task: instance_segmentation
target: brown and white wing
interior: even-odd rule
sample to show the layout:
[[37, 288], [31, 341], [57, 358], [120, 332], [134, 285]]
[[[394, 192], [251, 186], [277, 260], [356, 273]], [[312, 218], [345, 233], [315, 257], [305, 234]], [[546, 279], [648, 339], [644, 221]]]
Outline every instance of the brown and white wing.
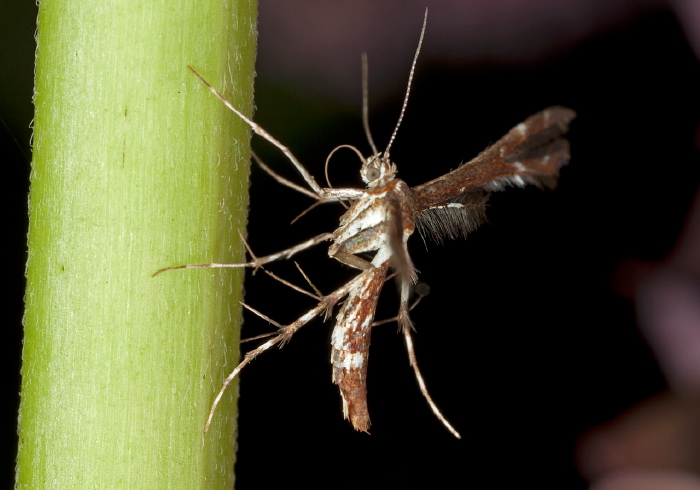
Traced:
[[465, 235], [477, 227], [485, 218], [485, 204], [489, 191], [498, 191], [510, 186], [523, 187], [530, 184], [552, 188], [556, 186], [559, 169], [568, 163], [570, 157], [568, 141], [563, 138], [576, 114], [573, 110], [558, 106], [554, 106], [535, 114], [513, 128], [503, 137], [475, 158], [449, 173], [412, 189], [416, 199], [419, 232], [433, 237], [439, 242], [444, 236], [453, 238], [459, 235]]

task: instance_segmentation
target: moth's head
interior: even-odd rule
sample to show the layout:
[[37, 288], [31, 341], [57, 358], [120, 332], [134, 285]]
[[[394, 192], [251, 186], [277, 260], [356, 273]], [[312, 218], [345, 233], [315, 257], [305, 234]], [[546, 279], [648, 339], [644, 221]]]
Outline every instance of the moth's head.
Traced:
[[390, 181], [395, 178], [397, 171], [396, 165], [391, 162], [387, 156], [385, 159], [385, 153], [375, 153], [374, 155], [365, 160], [360, 171], [362, 179], [366, 183], [368, 187], [374, 187], [386, 185]]

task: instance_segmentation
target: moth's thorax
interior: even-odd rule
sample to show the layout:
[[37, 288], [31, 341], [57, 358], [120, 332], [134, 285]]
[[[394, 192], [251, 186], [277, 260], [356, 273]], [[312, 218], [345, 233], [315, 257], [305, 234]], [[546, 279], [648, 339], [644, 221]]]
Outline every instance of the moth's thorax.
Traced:
[[334, 256], [339, 249], [355, 254], [373, 251], [379, 251], [378, 255], [372, 262], [378, 261], [380, 263], [388, 259], [392, 254], [397, 242], [394, 235], [398, 234], [398, 242], [405, 241], [413, 232], [415, 228], [415, 200], [410, 188], [403, 180], [393, 177], [386, 185], [379, 187], [370, 187], [363, 198], [356, 200], [341, 218], [339, 227], [334, 234], [334, 242], [329, 249], [329, 255]]
[[382, 153], [377, 153], [365, 160], [360, 171], [363, 180], [369, 188], [374, 188], [385, 185], [395, 178], [397, 171], [396, 165], [389, 160], [389, 158]]

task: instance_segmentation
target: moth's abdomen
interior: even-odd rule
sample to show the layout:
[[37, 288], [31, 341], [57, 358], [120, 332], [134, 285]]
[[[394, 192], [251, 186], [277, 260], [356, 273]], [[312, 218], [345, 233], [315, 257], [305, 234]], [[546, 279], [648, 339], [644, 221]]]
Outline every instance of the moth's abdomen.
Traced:
[[332, 345], [331, 360], [333, 367], [333, 382], [339, 387], [342, 400], [344, 417], [350, 421], [356, 430], [367, 432], [370, 425], [366, 394], [367, 396], [366, 378], [371, 331], [376, 306], [380, 291], [383, 285], [390, 262], [386, 261], [382, 266], [364, 271], [362, 279], [348, 295], [337, 317], [337, 322], [332, 334], [331, 345]]

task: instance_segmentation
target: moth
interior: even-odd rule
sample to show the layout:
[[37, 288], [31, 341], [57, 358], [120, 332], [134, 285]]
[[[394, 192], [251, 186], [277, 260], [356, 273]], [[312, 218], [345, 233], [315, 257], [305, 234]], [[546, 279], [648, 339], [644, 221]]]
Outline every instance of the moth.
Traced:
[[334, 307], [342, 301], [331, 338], [332, 379], [340, 391], [344, 416], [357, 431], [368, 432], [370, 424], [366, 382], [370, 339], [376, 307], [383, 285], [392, 275], [398, 279], [400, 294], [397, 321], [406, 343], [409, 359], [421, 391], [436, 416], [455, 437], [461, 437], [439, 410], [429, 394], [417, 364], [411, 333], [414, 327], [409, 315], [411, 291], [418, 278], [407, 247], [407, 241], [415, 230], [438, 241], [465, 236], [485, 220], [485, 204], [488, 194], [511, 186], [523, 187], [529, 184], [554, 188], [560, 168], [569, 162], [569, 143], [563, 138], [576, 114], [570, 109], [555, 105], [531, 116], [473, 159], [450, 172], [421, 185], [411, 187], [397, 176], [397, 166], [390, 158], [390, 151], [405, 112], [417, 61], [425, 33], [427, 11], [410, 71], [406, 93], [397, 123], [384, 151], [378, 151], [369, 130], [368, 115], [367, 60], [363, 54], [363, 124], [372, 154], [366, 158], [355, 146], [341, 145], [329, 154], [345, 147], [356, 153], [361, 162], [360, 175], [366, 185], [365, 189], [321, 187], [288, 148], [232, 105], [193, 68], [188, 67], [216, 97], [250, 126], [254, 132], [282, 151], [302, 177], [310, 190], [281, 177], [252, 155], [264, 169], [280, 182], [316, 199], [320, 203], [333, 202], [348, 203], [336, 230], [313, 237], [297, 245], [264, 257], [256, 257], [248, 247], [252, 259], [244, 263], [216, 263], [180, 265], [159, 270], [155, 275], [167, 270], [187, 268], [260, 268], [269, 263], [289, 258], [302, 251], [324, 242], [331, 242], [328, 252], [330, 257], [358, 271], [357, 275], [332, 293], [311, 295], [317, 300], [317, 305], [289, 325], [280, 325], [244, 303], [246, 308], [277, 326], [271, 338], [246, 354], [240, 363], [226, 379], [212, 406], [205, 430], [209, 427], [220, 399], [227, 387], [245, 366], [263, 352], [290, 339], [296, 331], [316, 317], [329, 317]]

